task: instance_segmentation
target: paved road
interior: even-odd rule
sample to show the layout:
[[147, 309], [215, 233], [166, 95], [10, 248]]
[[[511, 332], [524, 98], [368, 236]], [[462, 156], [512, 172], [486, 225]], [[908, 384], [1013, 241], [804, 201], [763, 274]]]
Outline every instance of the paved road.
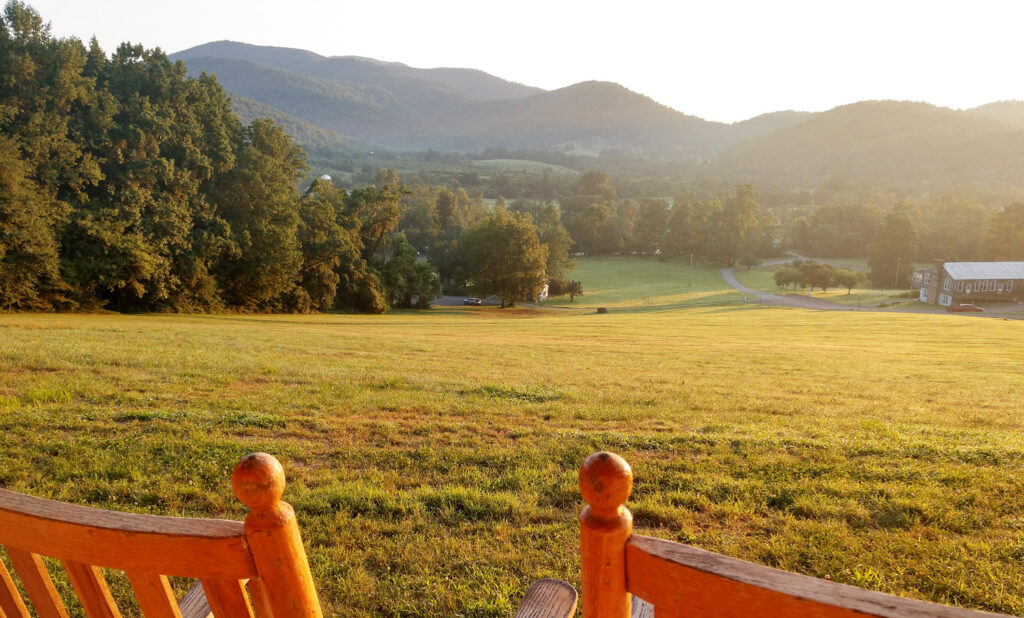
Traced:
[[[464, 305], [464, 296], [442, 296], [433, 300], [431, 304], [438, 306], [460, 306]], [[485, 298], [481, 300], [483, 305], [500, 305], [500, 301], [493, 299]]]
[[[765, 303], [821, 310], [851, 310], [852, 307], [841, 305], [820, 299], [798, 294], [776, 295], [754, 290], [741, 284], [736, 278], [732, 268], [725, 268], [721, 270], [721, 274], [726, 283], [736, 289], [752, 296]], [[788, 262], [788, 260], [781, 260], [764, 264], [769, 265]]]

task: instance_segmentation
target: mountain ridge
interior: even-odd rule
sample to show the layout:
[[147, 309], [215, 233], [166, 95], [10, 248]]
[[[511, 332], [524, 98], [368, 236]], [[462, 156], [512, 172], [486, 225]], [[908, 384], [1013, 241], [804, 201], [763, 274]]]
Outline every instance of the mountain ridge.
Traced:
[[786, 182], [806, 186], [838, 174], [903, 184], [1006, 183], [1024, 187], [1024, 103], [1005, 100], [962, 111], [913, 101], [860, 101], [821, 112], [778, 111], [727, 124], [688, 115], [614, 82], [586, 81], [550, 91], [522, 85], [472, 69], [416, 69], [404, 64], [351, 56], [322, 56], [309, 51], [222, 41], [197, 46], [170, 56], [184, 61], [190, 73], [212, 72], [229, 93], [243, 99], [237, 105], [246, 115], [273, 110], [306, 140], [329, 141], [338, 137], [397, 150], [481, 151], [488, 148], [557, 151], [598, 156], [605, 152], [688, 161], [696, 170], [744, 181]]

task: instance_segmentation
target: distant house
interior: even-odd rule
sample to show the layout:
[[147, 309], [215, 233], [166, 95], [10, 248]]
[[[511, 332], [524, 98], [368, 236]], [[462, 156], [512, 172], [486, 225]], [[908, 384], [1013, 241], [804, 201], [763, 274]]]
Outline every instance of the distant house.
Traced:
[[990, 302], [1014, 302], [1024, 298], [1024, 262], [945, 262], [939, 261], [932, 267], [914, 272], [912, 288], [920, 288], [919, 299], [923, 302], [945, 306], [957, 305], [963, 303]]

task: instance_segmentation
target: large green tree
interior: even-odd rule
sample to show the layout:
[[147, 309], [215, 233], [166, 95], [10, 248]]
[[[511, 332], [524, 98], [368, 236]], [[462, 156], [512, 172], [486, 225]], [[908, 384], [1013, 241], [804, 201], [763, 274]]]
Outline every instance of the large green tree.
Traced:
[[496, 294], [500, 296], [502, 308], [513, 305], [516, 301], [532, 299], [538, 295], [545, 281], [545, 265], [548, 251], [539, 241], [536, 228], [529, 213], [511, 213], [503, 207], [496, 207], [493, 213], [463, 235], [463, 242], [474, 287], [482, 295]]
[[569, 257], [569, 252], [573, 244], [573, 240], [561, 222], [561, 215], [558, 207], [549, 201], [541, 208], [537, 221], [537, 230], [539, 242], [547, 248], [547, 256], [545, 266], [545, 272], [549, 279], [563, 279], [569, 271], [575, 268], [575, 261]]
[[293, 145], [287, 135], [269, 120], [255, 120], [247, 129], [238, 150], [236, 164], [217, 189], [216, 200], [221, 212], [229, 224], [236, 253], [221, 264], [221, 275], [225, 296], [230, 304], [249, 309], [280, 309], [285, 296], [298, 283], [303, 257], [298, 237], [299, 217], [299, 194], [295, 185], [306, 170], [303, 152]]
[[915, 226], [908, 213], [902, 209], [887, 214], [870, 248], [869, 266], [870, 270], [869, 279], [875, 285], [882, 288], [900, 288], [909, 286], [917, 251], [918, 235]]
[[1024, 203], [1017, 202], [1003, 208], [992, 215], [985, 234], [985, 254], [989, 259], [1003, 261], [1019, 261], [1024, 260]]
[[0, 309], [58, 308], [66, 305], [67, 289], [60, 272], [60, 235], [79, 193], [102, 177], [97, 160], [84, 146], [82, 119], [90, 114], [101, 115], [104, 109], [97, 100], [94, 80], [82, 73], [86, 63], [86, 50], [76, 39], [58, 40], [51, 37], [49, 27], [35, 10], [20, 1], [9, 1], [0, 17]]

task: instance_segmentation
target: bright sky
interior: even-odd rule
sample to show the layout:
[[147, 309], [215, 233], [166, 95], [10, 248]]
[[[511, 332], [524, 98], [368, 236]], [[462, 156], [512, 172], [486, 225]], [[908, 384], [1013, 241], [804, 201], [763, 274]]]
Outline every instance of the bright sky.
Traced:
[[522, 0], [495, 2], [481, 0], [149, 0], [27, 0], [51, 23], [55, 36], [96, 37], [108, 52], [125, 39], [172, 53], [216, 39], [306, 49], [325, 55], [358, 55], [425, 68], [442, 66], [476, 68], [510, 80], [552, 90], [585, 80], [614, 81], [687, 114], [728, 122], [785, 109], [818, 111], [866, 99], [920, 100], [955, 108], [971, 107], [998, 100], [1024, 98], [1024, 82], [1021, 78], [1020, 26], [1024, 21], [1024, 3], [1017, 0], [699, 0], [588, 0]]

